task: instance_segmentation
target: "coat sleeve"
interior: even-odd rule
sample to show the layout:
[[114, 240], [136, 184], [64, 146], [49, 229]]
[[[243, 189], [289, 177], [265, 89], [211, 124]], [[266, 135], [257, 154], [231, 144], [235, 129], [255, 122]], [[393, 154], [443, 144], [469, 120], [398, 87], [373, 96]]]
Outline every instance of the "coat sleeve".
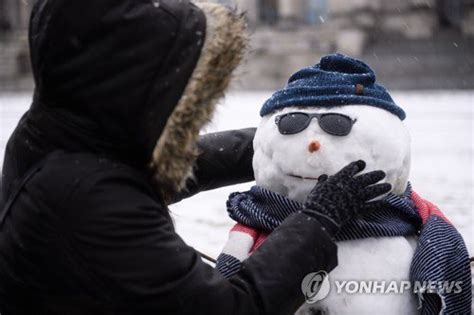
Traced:
[[244, 263], [240, 272], [230, 279], [225, 279], [210, 266], [204, 263], [196, 252], [183, 241], [175, 232], [167, 209], [148, 193], [145, 183], [116, 172], [103, 172], [98, 176], [89, 176], [73, 192], [68, 203], [71, 207], [67, 214], [62, 214], [63, 224], [68, 227], [67, 239], [86, 275], [84, 279], [92, 279], [107, 291], [114, 309], [120, 309], [125, 314], [247, 314], [291, 314], [303, 301], [303, 295], [300, 290], [301, 281], [307, 273], [322, 270], [332, 271], [336, 264], [336, 246], [317, 221], [302, 213], [296, 214], [285, 221], [268, 239], [261, 248]]
[[252, 166], [253, 152], [253, 140], [256, 132], [256, 128], [246, 128], [248, 129], [234, 130], [208, 134], [201, 137], [197, 145], [200, 153], [197, 159], [194, 169], [194, 176], [187, 181], [186, 186], [174, 199], [173, 202], [177, 202], [185, 198], [187, 198], [199, 192], [219, 188], [225, 186], [247, 182], [255, 180]]

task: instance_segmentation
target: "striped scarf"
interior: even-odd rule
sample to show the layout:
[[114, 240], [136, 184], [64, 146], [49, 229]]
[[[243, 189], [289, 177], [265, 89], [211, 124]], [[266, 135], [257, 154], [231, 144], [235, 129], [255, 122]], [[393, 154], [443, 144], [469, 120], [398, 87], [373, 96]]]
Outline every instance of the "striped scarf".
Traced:
[[[420, 197], [409, 186], [403, 195], [389, 194], [385, 199], [389, 205], [384, 209], [354, 220], [343, 227], [335, 237], [336, 241], [352, 240], [373, 237], [389, 237], [418, 235], [418, 244], [411, 264], [410, 277], [411, 281], [442, 283], [446, 281], [462, 281], [462, 291], [458, 293], [445, 292], [442, 286], [436, 288], [437, 295], [419, 293], [422, 314], [470, 314], [471, 308], [471, 273], [468, 253], [462, 237], [436, 206]], [[228, 278], [237, 273], [240, 269], [242, 261], [249, 257], [265, 240], [270, 233], [276, 228], [291, 214], [303, 208], [301, 204], [258, 186], [253, 186], [249, 192], [231, 194], [227, 202], [227, 206], [230, 217], [238, 222], [231, 230], [229, 234], [229, 239], [218, 258], [216, 268], [224, 277]], [[438, 295], [442, 302], [440, 306]]]

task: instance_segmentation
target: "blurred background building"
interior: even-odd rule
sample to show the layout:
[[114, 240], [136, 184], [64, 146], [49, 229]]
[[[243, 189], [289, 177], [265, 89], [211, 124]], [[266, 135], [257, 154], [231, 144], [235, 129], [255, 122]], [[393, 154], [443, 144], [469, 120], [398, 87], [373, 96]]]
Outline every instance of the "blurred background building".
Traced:
[[[316, 63], [322, 55], [336, 51], [362, 58], [375, 68], [381, 81], [391, 89], [474, 89], [474, 0], [214, 0], [246, 12], [252, 35], [251, 51], [245, 65], [241, 68], [237, 88], [265, 90], [281, 87], [292, 73], [301, 67]], [[0, 90], [31, 90], [33, 86], [30, 73], [27, 37], [27, 28], [30, 10], [34, 0], [0, 0]]]

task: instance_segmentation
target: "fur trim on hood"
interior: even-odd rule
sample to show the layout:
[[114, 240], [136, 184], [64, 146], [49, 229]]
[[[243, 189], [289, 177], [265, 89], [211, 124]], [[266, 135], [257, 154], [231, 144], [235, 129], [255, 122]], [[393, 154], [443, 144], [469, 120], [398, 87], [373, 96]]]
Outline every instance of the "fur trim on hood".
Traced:
[[244, 16], [231, 11], [222, 5], [207, 3], [197, 4], [206, 16], [206, 33], [205, 40], [199, 60], [187, 85], [182, 96], [169, 119], [154, 149], [151, 164], [158, 188], [165, 202], [169, 202], [175, 194], [183, 188], [187, 179], [193, 175], [192, 168], [198, 154], [196, 146], [200, 131], [204, 125], [210, 121], [218, 102], [223, 96], [231, 80], [233, 72], [243, 59], [248, 43], [248, 38]]

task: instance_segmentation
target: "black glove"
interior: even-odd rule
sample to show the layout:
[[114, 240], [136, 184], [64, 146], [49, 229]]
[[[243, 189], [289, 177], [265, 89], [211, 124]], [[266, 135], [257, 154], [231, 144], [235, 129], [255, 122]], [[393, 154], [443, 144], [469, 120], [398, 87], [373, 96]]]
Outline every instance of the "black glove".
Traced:
[[382, 201], [369, 201], [390, 191], [392, 186], [386, 183], [373, 185], [386, 177], [384, 171], [376, 171], [356, 176], [355, 175], [365, 169], [366, 163], [363, 161], [358, 161], [350, 164], [336, 174], [332, 176], [323, 175], [318, 179], [318, 183], [308, 196], [304, 206], [303, 212], [317, 219], [326, 229], [332, 236], [336, 235], [340, 228], [351, 220], [382, 207], [386, 206], [386, 202]]

